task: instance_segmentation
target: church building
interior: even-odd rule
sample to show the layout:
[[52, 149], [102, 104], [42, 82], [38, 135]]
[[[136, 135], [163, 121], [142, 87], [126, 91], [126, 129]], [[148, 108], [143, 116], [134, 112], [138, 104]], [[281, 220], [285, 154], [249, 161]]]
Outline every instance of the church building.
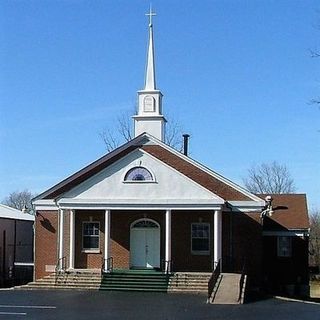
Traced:
[[[179, 272], [211, 272], [218, 264], [222, 272], [238, 272], [245, 268], [253, 287], [272, 280], [275, 284], [299, 260], [299, 268], [291, 271], [293, 277], [285, 284], [307, 284], [307, 268], [308, 218], [304, 195], [272, 195], [279, 206], [279, 210], [265, 201], [266, 195], [255, 195], [228, 179], [168, 145], [164, 142], [166, 122], [162, 106], [162, 92], [156, 87], [156, 80], [152, 12], [150, 12], [149, 37], [144, 88], [138, 92], [138, 103], [137, 114], [133, 116], [134, 126], [134, 138], [34, 198], [33, 203], [36, 212], [35, 235], [35, 278], [40, 279], [58, 270], [99, 270], [103, 273], [111, 273], [117, 270], [153, 270], [168, 274]], [[278, 272], [277, 276], [269, 271]]]

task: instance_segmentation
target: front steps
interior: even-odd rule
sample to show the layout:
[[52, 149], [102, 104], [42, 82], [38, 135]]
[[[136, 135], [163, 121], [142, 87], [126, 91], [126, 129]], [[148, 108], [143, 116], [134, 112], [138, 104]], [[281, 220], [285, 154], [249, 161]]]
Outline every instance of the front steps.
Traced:
[[202, 293], [207, 294], [208, 290], [208, 282], [212, 273], [194, 272], [177, 272], [173, 273], [170, 279], [170, 284], [167, 292], [171, 292]]
[[70, 272], [53, 273], [45, 277], [29, 283], [23, 286], [15, 287], [17, 289], [25, 289], [34, 290], [38, 289], [45, 290], [55, 289], [59, 289], [90, 290], [97, 290], [100, 288], [101, 280], [101, 273], [92, 271], [93, 272], [81, 272], [73, 271]]
[[77, 290], [97, 290], [120, 291], [135, 291], [172, 292], [207, 293], [208, 283], [211, 273], [179, 272], [168, 275], [161, 272], [151, 270], [116, 270], [111, 273], [106, 273], [102, 274], [99, 272], [87, 272], [80, 271], [64, 272], [56, 274], [55, 273], [21, 287], [16, 287], [16, 289], [27, 289], [31, 290], [42, 289], [54, 289]]
[[102, 275], [101, 280], [101, 284], [99, 290], [122, 291], [144, 291], [163, 292], [167, 292], [168, 288], [169, 280], [170, 276], [165, 274], [161, 272], [145, 270], [132, 270], [128, 271], [124, 270], [117, 270], [111, 273], [106, 273]]

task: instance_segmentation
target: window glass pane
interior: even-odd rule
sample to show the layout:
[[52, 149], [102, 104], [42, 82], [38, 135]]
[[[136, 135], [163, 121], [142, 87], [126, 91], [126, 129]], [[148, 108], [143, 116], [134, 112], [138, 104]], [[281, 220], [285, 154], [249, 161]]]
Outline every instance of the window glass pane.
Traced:
[[191, 243], [192, 247], [192, 251], [201, 253], [208, 253], [209, 251], [209, 239], [210, 235], [209, 228], [209, 224], [205, 223], [193, 223], [191, 226], [191, 236], [192, 238]]
[[83, 241], [83, 248], [88, 249], [98, 249], [99, 247], [99, 238], [97, 237], [84, 236]]
[[94, 223], [93, 226], [93, 230], [92, 234], [97, 235], [99, 235], [99, 223]]
[[192, 250], [195, 251], [208, 251], [209, 249], [209, 243], [208, 239], [201, 239], [197, 238], [192, 240]]
[[86, 249], [98, 249], [99, 247], [99, 223], [97, 222], [87, 222], [83, 223], [83, 248]]
[[83, 234], [86, 235], [88, 234], [88, 231], [89, 227], [87, 223], [84, 223], [83, 226]]
[[142, 167], [136, 167], [131, 169], [127, 172], [127, 173], [124, 180], [127, 181], [152, 181], [153, 179], [152, 175], [151, 174], [146, 168]]
[[143, 220], [139, 221], [133, 225], [133, 228], [158, 228], [158, 225], [151, 221], [147, 220]]
[[287, 236], [279, 236], [278, 239], [278, 256], [281, 257], [291, 257], [292, 253], [292, 238]]

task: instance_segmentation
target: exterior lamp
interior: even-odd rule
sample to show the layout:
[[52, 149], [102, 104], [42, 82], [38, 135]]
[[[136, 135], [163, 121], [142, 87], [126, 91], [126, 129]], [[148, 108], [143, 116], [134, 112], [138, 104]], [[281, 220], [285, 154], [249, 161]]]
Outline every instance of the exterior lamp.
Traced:
[[265, 205], [263, 209], [260, 214], [260, 217], [262, 221], [263, 221], [266, 216], [269, 217], [271, 217], [273, 214], [274, 213], [272, 205], [273, 198], [269, 195], [265, 197]]

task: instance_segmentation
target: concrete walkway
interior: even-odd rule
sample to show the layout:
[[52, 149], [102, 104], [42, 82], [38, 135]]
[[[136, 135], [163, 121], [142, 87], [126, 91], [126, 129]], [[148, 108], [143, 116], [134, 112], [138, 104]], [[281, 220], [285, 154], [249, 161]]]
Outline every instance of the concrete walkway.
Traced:
[[222, 273], [222, 278], [218, 288], [217, 292], [213, 301], [213, 304], [239, 304], [240, 281], [241, 275], [242, 274]]

